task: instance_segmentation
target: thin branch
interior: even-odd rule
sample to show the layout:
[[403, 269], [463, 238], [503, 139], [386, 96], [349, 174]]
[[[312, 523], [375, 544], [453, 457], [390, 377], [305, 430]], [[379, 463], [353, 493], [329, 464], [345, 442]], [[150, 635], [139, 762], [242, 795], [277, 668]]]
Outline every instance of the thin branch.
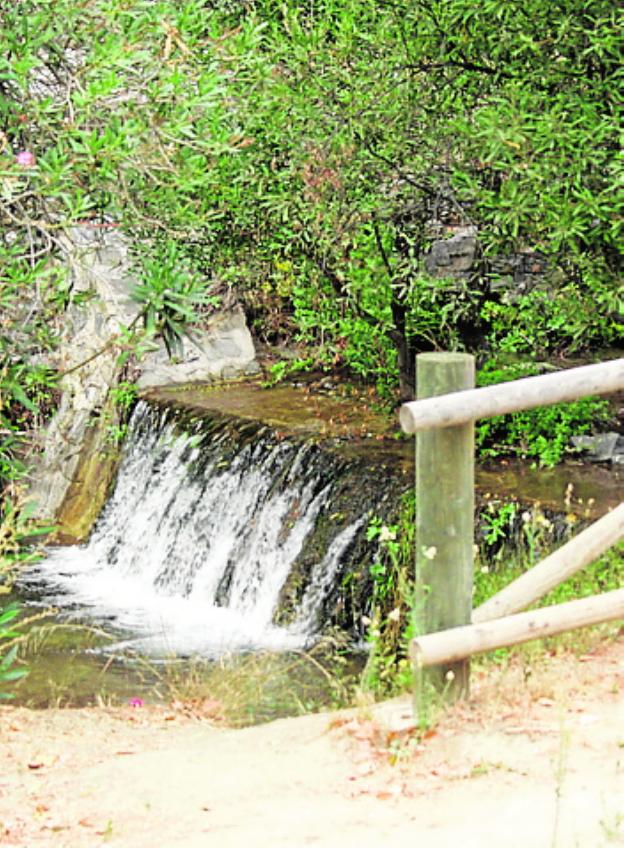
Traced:
[[372, 221], [373, 231], [375, 236], [375, 240], [384, 265], [388, 273], [391, 283], [393, 279], [394, 273], [382, 240], [377, 219], [373, 216]]
[[[109, 339], [104, 346], [91, 355], [74, 366], [56, 375], [60, 379], [78, 370], [91, 362], [112, 348], [117, 343], [120, 338], [120, 334], [118, 334]], [[130, 331], [142, 316], [139, 313], [125, 329]]]
[[368, 140], [360, 133], [356, 131], [355, 137], [365, 148], [371, 155], [388, 165], [399, 174], [401, 178], [432, 198], [435, 194], [427, 185], [416, 180], [408, 174], [401, 170], [401, 166], [394, 162], [390, 159], [377, 151], [373, 148]]
[[478, 64], [466, 59], [458, 60], [449, 58], [444, 61], [437, 62], [429, 61], [410, 63], [396, 67], [395, 70], [417, 70], [423, 72], [454, 67], [485, 74], [499, 78], [506, 79], [514, 79], [515, 75], [497, 68]]

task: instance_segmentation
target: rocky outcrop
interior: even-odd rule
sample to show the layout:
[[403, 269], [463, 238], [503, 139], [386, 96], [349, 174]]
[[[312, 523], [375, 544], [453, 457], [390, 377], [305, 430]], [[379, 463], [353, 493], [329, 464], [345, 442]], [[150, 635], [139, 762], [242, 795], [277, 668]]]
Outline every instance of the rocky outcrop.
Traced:
[[571, 441], [573, 446], [580, 451], [584, 452], [587, 459], [592, 462], [609, 462], [615, 465], [620, 465], [624, 466], [624, 436], [616, 432], [608, 432], [596, 435], [582, 435], [572, 437]]
[[[59, 537], [69, 541], [85, 539], [105, 500], [116, 468], [119, 418], [111, 393], [121, 375], [118, 363], [122, 333], [139, 319], [139, 307], [132, 301], [131, 292], [136, 282], [131, 265], [127, 240], [114, 228], [84, 227], [74, 229], [63, 238], [64, 262], [68, 265], [72, 300], [65, 316], [64, 327], [55, 361], [50, 364], [63, 375], [60, 381], [61, 397], [57, 412], [40, 439], [40, 451], [31, 461], [29, 496], [35, 504], [35, 517], [42, 522], [57, 524]], [[206, 328], [184, 342], [182, 355], [176, 362], [169, 361], [164, 347], [148, 355], [139, 366], [139, 383], [141, 387], [211, 381], [253, 373], [258, 370], [253, 343], [241, 311], [213, 317]]]
[[432, 241], [430, 248], [424, 259], [425, 269], [429, 275], [438, 278], [451, 278], [459, 281], [468, 280], [477, 272], [483, 274], [487, 279], [490, 291], [504, 291], [514, 295], [520, 295], [543, 283], [548, 271], [547, 261], [543, 255], [535, 251], [518, 252], [510, 255], [489, 257], [485, 260], [480, 249], [477, 226], [451, 226], [441, 229], [445, 236]]
[[[59, 347], [53, 365], [62, 375], [59, 385], [61, 396], [57, 412], [40, 438], [42, 451], [31, 464], [30, 498], [36, 503], [35, 517], [43, 521], [56, 522], [61, 536], [81, 539], [87, 532], [79, 515], [98, 512], [104, 502], [115, 467], [116, 447], [109, 435], [117, 423], [115, 409], [109, 398], [111, 388], [117, 381], [119, 373], [117, 340], [121, 329], [137, 319], [139, 309], [130, 301], [129, 290], [134, 281], [130, 272], [127, 247], [123, 237], [114, 231], [98, 231], [84, 227], [74, 229], [63, 238], [64, 260], [68, 267], [71, 301], [66, 313]], [[85, 468], [94, 461], [98, 466], [85, 475]]]
[[425, 258], [425, 269], [431, 276], [438, 277], [450, 276], [455, 277], [471, 270], [477, 261], [478, 255], [478, 232], [476, 226], [458, 227], [446, 238], [433, 241], [429, 251]]
[[138, 380], [139, 388], [149, 388], [169, 385], [219, 381], [256, 373], [260, 370], [255, 358], [255, 349], [242, 310], [216, 315], [201, 333], [194, 333], [183, 340], [181, 354], [176, 358], [170, 358], [164, 348], [148, 355], [141, 361], [141, 374]]

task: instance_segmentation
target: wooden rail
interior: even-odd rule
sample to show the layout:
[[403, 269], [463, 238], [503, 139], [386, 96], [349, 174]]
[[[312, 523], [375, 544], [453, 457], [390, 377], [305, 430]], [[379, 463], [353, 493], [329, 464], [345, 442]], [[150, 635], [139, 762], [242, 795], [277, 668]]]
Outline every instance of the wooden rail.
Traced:
[[452, 699], [467, 691], [469, 680], [467, 657], [472, 653], [512, 644], [614, 618], [624, 617], [624, 590], [535, 612], [511, 615], [534, 601], [594, 559], [624, 536], [624, 503], [576, 537], [473, 612], [472, 599], [474, 512], [474, 419], [567, 401], [591, 394], [606, 394], [624, 389], [624, 359], [514, 381], [474, 390], [474, 357], [464, 353], [428, 353], [417, 356], [417, 400], [403, 406], [399, 415], [404, 431], [416, 434], [416, 596], [414, 614], [417, 629], [423, 634], [412, 641], [412, 652], [419, 668], [427, 668], [426, 679]]
[[624, 358], [615, 360], [516, 380], [481, 388], [458, 392], [424, 400], [417, 400], [403, 405], [400, 411], [400, 421], [404, 432], [412, 434], [424, 429], [459, 425], [481, 418], [495, 416], [576, 399], [588, 395], [612, 393], [624, 389]]
[[595, 560], [624, 537], [624, 502], [578, 534], [565, 544], [473, 611], [472, 616], [472, 623], [480, 623], [518, 612], [544, 596], [549, 591]]
[[417, 666], [427, 667], [444, 663], [455, 663], [472, 654], [518, 644], [535, 639], [558, 634], [568, 630], [624, 618], [624, 588], [606, 593], [484, 622], [455, 628], [422, 636], [413, 640], [410, 647], [412, 658]]

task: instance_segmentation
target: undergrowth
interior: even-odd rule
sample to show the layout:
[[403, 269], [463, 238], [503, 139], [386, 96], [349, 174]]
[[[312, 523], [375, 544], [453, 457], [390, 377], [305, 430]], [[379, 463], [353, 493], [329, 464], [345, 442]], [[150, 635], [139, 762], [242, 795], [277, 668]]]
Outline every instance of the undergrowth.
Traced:
[[[414, 593], [414, 519], [414, 494], [407, 494], [404, 499], [402, 512], [396, 524], [389, 526], [374, 518], [369, 528], [369, 537], [379, 542], [377, 557], [370, 568], [374, 583], [372, 611], [366, 622], [369, 657], [361, 679], [362, 688], [377, 698], [388, 697], [410, 689], [414, 679], [408, 651], [409, 643], [415, 632], [412, 610]], [[578, 518], [571, 514], [566, 518], [567, 528], [556, 527], [537, 504], [533, 509], [521, 509], [515, 500], [485, 508], [481, 521], [480, 544], [476, 547], [473, 598], [473, 609], [501, 590], [544, 557], [566, 537], [573, 535], [578, 525]], [[624, 543], [621, 543], [544, 596], [534, 607], [553, 605], [614, 590], [624, 585]], [[612, 623], [573, 631], [557, 636], [491, 652], [477, 660], [478, 665], [506, 662], [512, 657], [546, 655], [565, 650], [584, 653], [599, 640], [610, 637], [615, 631]], [[519, 523], [519, 529], [510, 532], [513, 521]]]
[[19, 631], [15, 629], [21, 612], [18, 603], [2, 603], [2, 597], [8, 596], [18, 569], [27, 562], [31, 562], [37, 557], [37, 551], [24, 546], [25, 538], [48, 532], [47, 528], [32, 530], [29, 526], [29, 510], [24, 504], [20, 494], [16, 490], [14, 499], [7, 496], [0, 503], [0, 699], [6, 700], [13, 697], [13, 692], [7, 689], [7, 684], [13, 684], [28, 673], [24, 667], [16, 667], [18, 648]]
[[[571, 437], [593, 432], [609, 425], [612, 415], [609, 401], [594, 397], [587, 397], [574, 401], [531, 409], [504, 416], [495, 416], [476, 423], [475, 438], [478, 453], [483, 458], [491, 458], [503, 455], [511, 455], [537, 460], [541, 466], [549, 467], [558, 464], [570, 450]], [[532, 376], [543, 373], [544, 366], [533, 362], [518, 362], [504, 365], [490, 360], [477, 373], [477, 386], [488, 386]]]
[[241, 727], [266, 722], [280, 717], [301, 715], [323, 709], [337, 709], [352, 704], [357, 681], [357, 673], [350, 665], [345, 637], [339, 634], [330, 634], [309, 650], [285, 653], [257, 652], [236, 656], [227, 656], [212, 662], [200, 660], [177, 667], [173, 664], [164, 665], [153, 693], [189, 714], [223, 722], [229, 726]]

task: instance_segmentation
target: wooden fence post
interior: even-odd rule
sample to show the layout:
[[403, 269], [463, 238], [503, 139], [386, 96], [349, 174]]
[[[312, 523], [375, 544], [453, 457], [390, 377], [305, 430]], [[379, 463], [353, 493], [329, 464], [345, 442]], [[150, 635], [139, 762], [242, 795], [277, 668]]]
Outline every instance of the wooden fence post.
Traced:
[[[470, 422], [455, 426], [418, 431], [416, 438], [416, 591], [414, 619], [417, 636], [471, 623], [472, 605], [474, 517], [474, 422]], [[474, 388], [474, 356], [460, 353], [425, 353], [417, 356], [416, 362], [418, 399]], [[469, 684], [469, 659], [424, 670], [416, 670], [416, 711], [421, 713], [426, 690], [432, 686], [446, 698], [453, 699], [467, 693]]]

